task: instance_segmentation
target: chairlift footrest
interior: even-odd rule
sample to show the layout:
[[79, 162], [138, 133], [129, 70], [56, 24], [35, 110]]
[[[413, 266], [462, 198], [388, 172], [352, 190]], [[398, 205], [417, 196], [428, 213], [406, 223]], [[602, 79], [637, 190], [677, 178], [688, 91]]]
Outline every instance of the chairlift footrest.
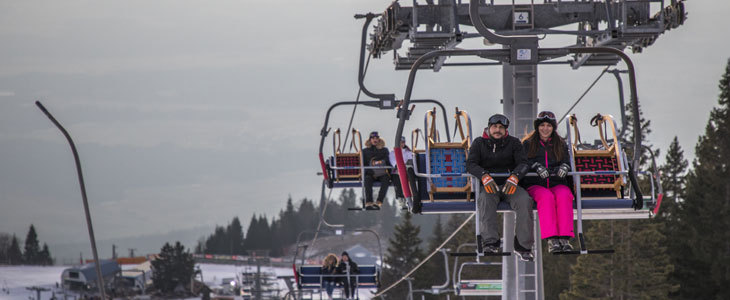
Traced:
[[[474, 257], [478, 256], [476, 252], [460, 252], [462, 253], [456, 252], [452, 252], [454, 253], [449, 253], [450, 256], [457, 257]], [[510, 256], [513, 254], [510, 252], [499, 252], [495, 253], [483, 253], [482, 256]]]
[[[615, 253], [615, 249], [599, 249], [595, 250], [587, 250], [587, 254], [611, 254]], [[551, 253], [554, 255], [577, 255], [581, 254], [581, 250], [572, 250], [570, 251], [557, 251]]]

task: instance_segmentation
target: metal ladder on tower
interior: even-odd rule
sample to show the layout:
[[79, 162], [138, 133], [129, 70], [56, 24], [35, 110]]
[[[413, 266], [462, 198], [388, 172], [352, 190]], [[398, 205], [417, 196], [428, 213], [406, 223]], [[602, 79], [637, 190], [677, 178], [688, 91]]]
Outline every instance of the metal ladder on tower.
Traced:
[[[502, 101], [504, 114], [511, 120], [510, 129], [514, 136], [520, 136], [532, 130], [532, 121], [537, 113], [537, 65], [512, 65], [506, 62], [502, 64], [503, 70], [503, 96]], [[532, 14], [534, 11], [534, 4], [515, 4], [514, 0], [512, 2], [513, 22], [512, 27], [515, 29], [529, 29], [534, 27], [534, 23]]]
[[518, 299], [531, 300], [540, 300], [544, 299], [544, 292], [542, 276], [542, 252], [538, 217], [535, 211], [534, 222], [534, 238], [535, 242], [533, 252], [534, 250], [535, 258], [532, 262], [517, 261], [517, 277]]
[[512, 13], [513, 19], [512, 26], [513, 31], [521, 29], [534, 29], [534, 0], [530, 0], [530, 4], [519, 4], [515, 3], [515, 0], [512, 0]]

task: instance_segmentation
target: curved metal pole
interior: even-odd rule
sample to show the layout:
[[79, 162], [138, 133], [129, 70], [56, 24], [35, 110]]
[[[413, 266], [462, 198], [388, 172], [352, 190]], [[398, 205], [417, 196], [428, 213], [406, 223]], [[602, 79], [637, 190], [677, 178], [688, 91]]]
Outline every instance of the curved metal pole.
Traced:
[[[343, 229], [343, 234], [345, 230], [346, 231], [359, 232], [369, 232], [373, 234], [376, 238], [378, 245], [378, 253], [382, 267], [383, 262], [382, 247], [379, 235], [375, 231], [368, 229]], [[310, 230], [306, 230], [300, 232], [297, 237], [296, 245], [299, 247], [302, 235], [306, 233], [317, 233], [325, 230], [312, 231]], [[302, 262], [306, 257], [306, 245], [305, 249], [302, 253]], [[296, 254], [295, 252], [294, 262], [296, 262]]]
[[444, 259], [445, 275], [445, 282], [441, 285], [435, 286], [431, 286], [431, 290], [436, 289], [440, 290], [445, 289], [448, 287], [450, 281], [449, 270], [448, 256], [447, 251], [448, 253], [449, 249], [445, 249], [443, 248], [438, 250], [443, 254]]
[[512, 38], [496, 34], [490, 31], [486, 26], [482, 20], [479, 14], [479, 4], [480, 0], [470, 0], [469, 5], [469, 16], [472, 24], [479, 33], [491, 43], [496, 43], [506, 45], [510, 44], [515, 40]]
[[[475, 55], [485, 57], [509, 57], [510, 49], [482, 50], [457, 50], [452, 49], [448, 50], [438, 50], [429, 52], [417, 59], [412, 66], [410, 72], [404, 98], [401, 102], [401, 107], [408, 107], [411, 96], [416, 74], [420, 65], [428, 59], [439, 56], [446, 56], [450, 55], [459, 56]], [[394, 147], [394, 152], [404, 197], [409, 200], [412, 196], [407, 177], [405, 164], [403, 158], [402, 150], [398, 147]], [[403, 108], [398, 116], [399, 119], [394, 142], [397, 145], [402, 134], [408, 111]]]
[[106, 299], [105, 291], [105, 287], [98, 256], [95, 238], [88, 203], [79, 156], [72, 138], [62, 125], [57, 121], [39, 101], [34, 102], [39, 108], [63, 134], [69, 143], [74, 157], [83, 203], [89, 236], [93, 255], [95, 263], [95, 268], [98, 280], [97, 283], [101, 299]]
[[[329, 132], [327, 128], [331, 112], [336, 107], [342, 105], [356, 105], [361, 104], [366, 105], [379, 106], [379, 101], [345, 101], [341, 102], [338, 102], [330, 106], [326, 114], [324, 124], [320, 132], [321, 137], [319, 147], [319, 158], [323, 176], [325, 180], [329, 180], [324, 159], [323, 148], [324, 143], [325, 139]], [[448, 133], [449, 129], [447, 117], [445, 106], [439, 101], [432, 99], [419, 99], [417, 100], [413, 100], [410, 102], [419, 103], [434, 103], [440, 107], [443, 115], [444, 120], [445, 128]], [[447, 136], [447, 139], [450, 143], [450, 137]]]
[[[329, 132], [327, 128], [331, 111], [336, 107], [342, 105], [354, 105], [359, 103], [355, 101], [344, 101], [342, 102], [338, 102], [332, 105], [327, 111], [324, 124], [320, 132], [321, 140], [320, 139], [319, 154], [323, 153], [323, 149], [324, 141]], [[438, 105], [441, 109], [444, 119], [445, 127], [447, 131], [449, 130], [446, 110], [444, 105], [440, 101], [433, 99], [418, 99], [416, 100], [412, 100], [409, 102], [418, 103], [432, 103]], [[371, 104], [375, 106], [379, 105], [379, 101], [360, 101], [359, 104], [364, 105]]]
[[629, 76], [631, 109], [634, 117], [633, 120], [634, 145], [633, 162], [635, 167], [638, 167], [640, 162], [641, 144], [642, 140], [637, 90], [635, 70], [633, 63], [626, 53], [620, 50], [608, 47], [590, 47], [588, 48], [570, 48], [567, 50], [571, 53], [599, 53], [614, 54], [620, 57], [626, 63]]
[[624, 94], [623, 83], [619, 73], [623, 73], [627, 72], [616, 69], [609, 71], [608, 72], [612, 73], [615, 77], [617, 81], [620, 105], [621, 121], [622, 126], [619, 135], [621, 137], [623, 137], [625, 132], [626, 126], [626, 120], [625, 107]]
[[[345, 224], [330, 224], [325, 218], [326, 211], [326, 207], [328, 204], [329, 200], [329, 196], [325, 198], [325, 194], [326, 180], [322, 180], [321, 194], [320, 207], [322, 211], [320, 213], [320, 219], [326, 226], [336, 228], [344, 228]], [[330, 196], [332, 191], [333, 190], [330, 190]]]
[[370, 91], [365, 87], [364, 82], [364, 76], [365, 78], [364, 69], [365, 53], [367, 37], [367, 30], [372, 19], [380, 15], [380, 14], [367, 13], [367, 14], [363, 16], [357, 15], [356, 17], [363, 17], [366, 19], [362, 29], [361, 42], [360, 56], [358, 78], [358, 82], [361, 90], [367, 95], [372, 98], [381, 99], [395, 99], [395, 94], [376, 94]]

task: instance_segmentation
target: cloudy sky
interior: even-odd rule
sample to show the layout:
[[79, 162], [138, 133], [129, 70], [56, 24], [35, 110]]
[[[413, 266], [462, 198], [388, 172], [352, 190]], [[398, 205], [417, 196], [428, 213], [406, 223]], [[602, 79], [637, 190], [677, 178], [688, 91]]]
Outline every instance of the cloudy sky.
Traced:
[[[319, 132], [327, 107], [336, 101], [353, 100], [357, 93], [356, 72], [362, 22], [351, 17], [357, 13], [382, 11], [390, 0], [259, 1], [0, 1], [0, 231], [24, 235], [31, 222], [38, 226], [40, 239], [50, 243], [86, 241], [87, 236], [73, 160], [66, 140], [33, 103], [40, 99], [73, 136], [80, 154], [97, 237], [114, 238], [156, 233], [226, 223], [235, 215], [247, 223], [253, 213], [277, 214], [288, 198], [318, 198], [321, 179], [317, 177]], [[676, 134], [689, 156], [718, 96], [717, 82], [730, 55], [730, 42], [722, 28], [730, 28], [730, 1], [693, 0], [687, 6], [689, 17], [686, 25], [666, 33], [641, 54], [631, 54], [637, 69], [640, 102], [653, 128], [649, 141], [664, 150]], [[501, 68], [472, 67], [420, 73], [413, 97], [441, 99], [451, 112], [455, 106], [470, 112], [477, 133], [491, 114], [501, 111]], [[540, 66], [539, 73], [540, 108], [563, 114], [600, 72], [601, 68], [570, 69], [566, 66]], [[619, 115], [615, 79], [605, 75], [575, 111], [586, 119], [597, 112]], [[372, 61], [366, 84], [374, 92], [394, 92], [402, 98], [407, 72], [394, 71], [390, 59]], [[352, 125], [364, 132], [380, 130], [390, 143], [396, 123], [393, 112], [360, 108]], [[340, 108], [332, 118], [330, 126], [346, 128], [351, 110]], [[541, 46], [564, 46], [574, 41], [571, 37], [544, 40]], [[418, 107], [408, 127], [421, 127], [424, 107]], [[478, 40], [461, 45], [478, 48]], [[590, 138], [591, 130], [584, 124], [583, 134]], [[327, 139], [325, 149], [330, 153], [331, 141]]]

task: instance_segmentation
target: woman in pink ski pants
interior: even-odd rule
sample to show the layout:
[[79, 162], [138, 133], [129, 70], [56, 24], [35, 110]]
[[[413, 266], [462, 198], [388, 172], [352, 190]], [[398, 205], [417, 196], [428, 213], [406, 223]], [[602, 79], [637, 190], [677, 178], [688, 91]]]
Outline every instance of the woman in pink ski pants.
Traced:
[[556, 131], [557, 124], [554, 113], [548, 111], [544, 111], [539, 113], [534, 125], [535, 130], [523, 139], [523, 145], [528, 157], [528, 164], [540, 177], [525, 177], [523, 183], [531, 197], [537, 202], [537, 207], [541, 233], [541, 239], [548, 239], [548, 249], [550, 253], [558, 251], [569, 251], [573, 249], [570, 243], [570, 238], [574, 237], [573, 216], [573, 195], [571, 189], [567, 186], [568, 182], [565, 175], [571, 170], [567, 145], [563, 138], [558, 135]]

